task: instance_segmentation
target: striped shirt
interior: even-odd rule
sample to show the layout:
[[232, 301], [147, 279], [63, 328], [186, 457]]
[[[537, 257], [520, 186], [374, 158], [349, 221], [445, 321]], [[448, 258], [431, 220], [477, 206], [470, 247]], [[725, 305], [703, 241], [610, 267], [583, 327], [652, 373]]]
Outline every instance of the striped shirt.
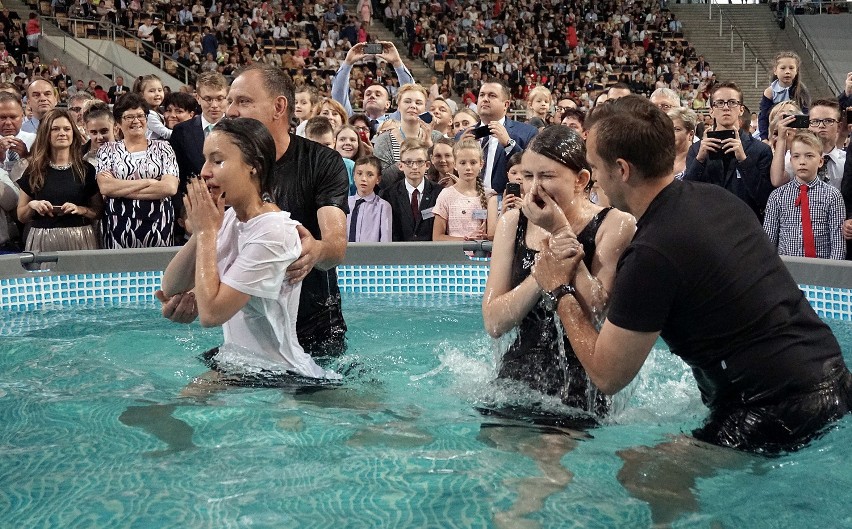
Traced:
[[[846, 244], [841, 231], [841, 226], [845, 217], [845, 208], [841, 194], [836, 188], [816, 178], [808, 184], [809, 208], [817, 258], [844, 260]], [[804, 257], [801, 215], [800, 207], [796, 203], [800, 193], [798, 180], [794, 180], [772, 191], [767, 202], [764, 224], [764, 230], [780, 255]]]

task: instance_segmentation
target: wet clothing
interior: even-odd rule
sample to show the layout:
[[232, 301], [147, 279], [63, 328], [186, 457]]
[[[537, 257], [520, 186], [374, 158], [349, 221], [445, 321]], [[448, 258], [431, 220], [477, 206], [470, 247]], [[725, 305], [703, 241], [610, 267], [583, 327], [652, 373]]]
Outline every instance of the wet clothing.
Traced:
[[848, 408], [849, 393], [836, 388], [838, 399], [821, 407], [820, 420], [810, 419], [804, 424], [768, 425], [782, 417], [798, 421], [808, 414], [795, 412], [796, 407], [821, 387], [849, 384], [843, 380], [850, 376], [842, 360], [839, 344], [827, 325], [820, 320], [778, 256], [749, 207], [719, 187], [686, 181], [674, 181], [657, 195], [638, 222], [634, 238], [619, 261], [607, 319], [618, 327], [638, 332], [660, 332], [670, 349], [691, 367], [705, 404], [711, 409], [709, 429], [726, 430], [733, 424], [737, 432], [714, 435], [700, 429], [695, 435], [726, 446], [747, 449], [785, 443], [814, 434], [832, 418]]
[[[607, 413], [610, 401], [593, 385], [575, 354], [565, 334], [560, 332], [556, 326], [557, 313], [545, 309], [544, 302], [540, 299], [519, 325], [517, 338], [504, 354], [498, 377], [513, 379], [527, 383], [531, 388], [548, 395], [558, 395], [564, 404], [589, 412], [601, 417]], [[526, 247], [526, 236], [528, 220], [521, 212], [519, 216], [516, 234], [511, 283], [514, 289], [530, 275], [537, 251]], [[596, 234], [606, 216], [612, 208], [606, 208], [595, 215], [577, 237], [585, 252], [584, 262], [590, 269], [596, 248]], [[564, 346], [565, 358], [560, 358], [561, 354], [558, 342], [560, 337]]]
[[[286, 152], [276, 163], [274, 170], [275, 180], [273, 196], [279, 208], [290, 213], [293, 219], [304, 225], [318, 241], [322, 238], [317, 215], [319, 208], [327, 206], [339, 207], [344, 213], [349, 213], [348, 204], [349, 186], [347, 172], [339, 153], [327, 147], [298, 136], [290, 135], [290, 143]], [[345, 348], [345, 336], [346, 328], [341, 309], [341, 298], [337, 282], [336, 267], [326, 271], [315, 268], [304, 278], [299, 306], [297, 322], [298, 341], [311, 356], [340, 354]]]

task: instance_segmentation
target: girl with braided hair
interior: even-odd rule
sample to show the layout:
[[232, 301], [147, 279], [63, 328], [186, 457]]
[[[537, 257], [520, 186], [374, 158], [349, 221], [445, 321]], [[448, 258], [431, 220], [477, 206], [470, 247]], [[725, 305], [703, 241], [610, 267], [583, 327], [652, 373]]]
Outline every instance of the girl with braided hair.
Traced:
[[476, 140], [466, 139], [454, 144], [453, 152], [458, 180], [456, 184], [443, 190], [439, 196], [434, 207], [433, 240], [481, 240], [488, 239], [487, 231], [487, 213], [488, 199], [480, 176], [484, 165], [481, 145]]

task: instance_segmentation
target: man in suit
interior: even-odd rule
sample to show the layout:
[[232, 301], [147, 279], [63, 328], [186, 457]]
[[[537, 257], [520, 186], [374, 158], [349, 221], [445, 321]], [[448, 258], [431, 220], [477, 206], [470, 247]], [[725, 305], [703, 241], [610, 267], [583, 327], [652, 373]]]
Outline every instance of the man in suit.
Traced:
[[[514, 154], [522, 151], [537, 133], [537, 129], [530, 125], [512, 120], [506, 117], [506, 113], [511, 103], [511, 92], [507, 84], [498, 79], [489, 79], [480, 88], [477, 106], [481, 121], [477, 126], [488, 126], [491, 134], [479, 140], [483, 148], [485, 167], [483, 171], [483, 184], [486, 189], [490, 188], [499, 193], [503, 193], [508, 180], [507, 171], [507, 161]], [[457, 139], [475, 138], [471, 129], [460, 135]]]
[[[200, 115], [196, 116], [189, 120], [175, 125], [169, 142], [174, 150], [179, 169], [179, 189], [174, 198], [176, 216], [180, 217], [182, 210], [182, 198], [186, 191], [188, 179], [194, 175], [199, 175], [204, 162], [203, 147], [205, 138], [224, 115], [228, 90], [227, 82], [222, 74], [208, 71], [200, 74], [196, 81], [196, 99], [202, 111]], [[183, 230], [176, 225], [175, 241], [183, 242]]]
[[115, 104], [119, 97], [129, 92], [129, 88], [124, 85], [124, 80], [122, 76], [117, 76], [115, 80], [115, 85], [109, 88], [108, 93], [109, 104]]
[[424, 143], [417, 139], [407, 139], [402, 143], [399, 166], [405, 177], [381, 191], [381, 197], [390, 203], [392, 211], [392, 241], [431, 241], [434, 218], [432, 211], [438, 196], [443, 188], [424, 177], [428, 166], [428, 151]]

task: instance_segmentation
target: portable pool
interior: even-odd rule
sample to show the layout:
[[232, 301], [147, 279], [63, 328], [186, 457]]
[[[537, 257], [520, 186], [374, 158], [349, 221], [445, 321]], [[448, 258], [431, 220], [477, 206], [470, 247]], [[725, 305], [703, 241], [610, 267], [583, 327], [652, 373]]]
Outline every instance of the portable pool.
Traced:
[[[350, 348], [338, 367], [347, 373], [344, 386], [314, 390], [233, 388], [203, 397], [181, 397], [189, 381], [206, 370], [195, 356], [222, 341], [220, 330], [174, 324], [162, 319], [152, 296], [171, 251], [64, 253], [51, 272], [24, 273], [17, 258], [0, 258], [0, 301], [2, 305], [0, 372], [0, 527], [54, 528], [149, 527], [235, 528], [372, 527], [647, 527], [652, 524], [648, 504], [632, 497], [618, 480], [624, 450], [658, 444], [699, 425], [706, 414], [689, 371], [662, 347], [656, 348], [637, 380], [617, 401], [617, 410], [606, 425], [584, 432], [570, 432], [481, 415], [476, 408], [497, 403], [532, 403], [559, 411], [559, 405], [513, 386], [494, 384], [497, 344], [482, 331], [480, 296], [488, 269], [461, 257], [455, 244], [399, 248], [394, 255], [367, 245], [350, 248], [350, 264], [339, 269]], [[697, 510], [676, 520], [674, 527], [797, 527], [803, 524], [827, 527], [852, 526], [852, 515], [842, 500], [852, 484], [847, 462], [852, 453], [852, 420], [848, 416], [806, 450], [774, 458], [749, 456], [704, 475], [693, 484]], [[847, 363], [852, 363], [852, 309], [846, 265], [814, 265], [794, 260], [789, 263], [797, 277], [819, 278], [822, 285], [803, 288], [844, 345]]]

